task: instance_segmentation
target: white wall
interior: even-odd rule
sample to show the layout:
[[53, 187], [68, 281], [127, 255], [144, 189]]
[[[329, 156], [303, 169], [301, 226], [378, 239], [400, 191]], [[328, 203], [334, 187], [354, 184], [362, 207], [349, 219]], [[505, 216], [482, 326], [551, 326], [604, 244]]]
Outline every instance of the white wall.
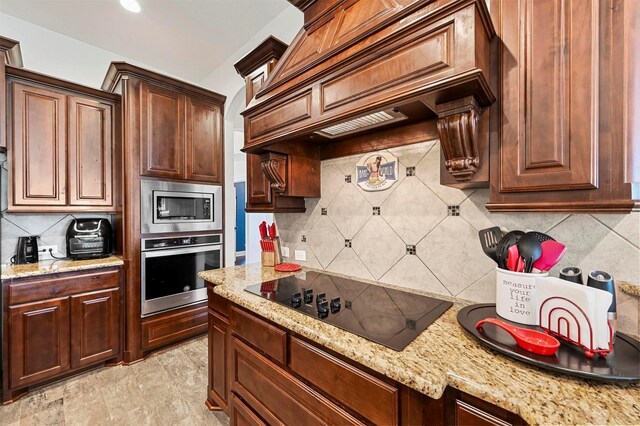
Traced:
[[114, 61], [125, 61], [149, 69], [155, 69], [148, 65], [97, 47], [6, 14], [0, 13], [0, 35], [19, 41], [25, 68], [95, 88], [100, 88], [110, 63]]
[[[237, 51], [218, 67], [208, 76], [200, 82], [202, 86], [227, 96], [225, 107], [225, 188], [226, 199], [225, 206], [225, 266], [231, 266], [235, 260], [235, 223], [234, 182], [236, 175], [235, 171], [234, 146], [234, 122], [237, 116], [244, 108], [243, 103], [236, 100], [243, 98], [245, 93], [244, 80], [236, 72], [233, 64], [256, 47], [269, 36], [273, 35], [286, 43], [290, 43], [303, 25], [303, 14], [293, 6], [289, 6], [262, 29], [256, 31], [255, 35]], [[270, 223], [274, 220], [272, 214], [256, 214], [247, 214], [247, 224], [246, 257], [247, 263], [260, 262], [260, 255], [258, 225], [263, 219]]]

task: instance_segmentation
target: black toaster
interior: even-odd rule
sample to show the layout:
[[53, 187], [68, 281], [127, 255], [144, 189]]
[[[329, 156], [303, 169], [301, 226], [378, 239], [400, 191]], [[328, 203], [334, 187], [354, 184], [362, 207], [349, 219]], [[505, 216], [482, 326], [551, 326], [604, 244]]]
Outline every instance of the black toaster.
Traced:
[[113, 250], [113, 231], [109, 220], [101, 218], [89, 218], [85, 219], [73, 219], [67, 230], [66, 237], [66, 243], [67, 257], [76, 260], [88, 259], [106, 257], [110, 256]]

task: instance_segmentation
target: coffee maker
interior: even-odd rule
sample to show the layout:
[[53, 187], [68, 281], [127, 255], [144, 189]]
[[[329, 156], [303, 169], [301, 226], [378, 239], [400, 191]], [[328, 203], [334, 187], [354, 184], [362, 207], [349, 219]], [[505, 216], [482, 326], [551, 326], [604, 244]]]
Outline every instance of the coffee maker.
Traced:
[[19, 237], [18, 240], [16, 255], [12, 257], [11, 262], [17, 264], [21, 264], [38, 263], [38, 253], [37, 236], [28, 236], [26, 237]]

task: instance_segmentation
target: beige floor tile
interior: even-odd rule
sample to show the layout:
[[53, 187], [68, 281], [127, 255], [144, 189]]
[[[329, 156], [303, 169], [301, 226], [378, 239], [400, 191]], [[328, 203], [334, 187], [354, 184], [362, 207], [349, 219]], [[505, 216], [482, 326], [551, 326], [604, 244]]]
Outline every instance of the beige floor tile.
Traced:
[[130, 366], [105, 367], [79, 375], [32, 392], [15, 403], [0, 407], [0, 426], [37, 425], [96, 425], [139, 426], [184, 425], [195, 426], [204, 425], [225, 426], [229, 424], [227, 416], [220, 412], [212, 412], [205, 406], [207, 379], [207, 337], [201, 337], [155, 354], [143, 361]]

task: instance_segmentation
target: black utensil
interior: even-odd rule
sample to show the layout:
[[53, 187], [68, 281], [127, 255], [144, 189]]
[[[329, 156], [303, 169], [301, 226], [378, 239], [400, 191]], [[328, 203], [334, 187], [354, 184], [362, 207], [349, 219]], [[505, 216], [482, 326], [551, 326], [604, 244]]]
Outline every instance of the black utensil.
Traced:
[[498, 243], [497, 248], [497, 258], [498, 266], [503, 269], [508, 269], [506, 264], [508, 257], [508, 251], [510, 247], [517, 244], [519, 240], [525, 233], [517, 230], [509, 232], [502, 237]]
[[524, 234], [517, 243], [519, 255], [523, 258], [525, 264], [524, 273], [530, 273], [533, 267], [533, 263], [541, 256], [542, 252], [542, 248], [537, 236], [532, 232]]
[[502, 237], [501, 231], [499, 227], [493, 227], [479, 231], [479, 237], [481, 245], [483, 250], [486, 255], [497, 263], [498, 263], [497, 252], [496, 253], [498, 243]]
[[532, 234], [536, 236], [537, 240], [541, 243], [548, 240], [556, 241], [554, 238], [548, 235], [541, 232], [533, 231], [529, 232], [528, 233], [528, 234]]

